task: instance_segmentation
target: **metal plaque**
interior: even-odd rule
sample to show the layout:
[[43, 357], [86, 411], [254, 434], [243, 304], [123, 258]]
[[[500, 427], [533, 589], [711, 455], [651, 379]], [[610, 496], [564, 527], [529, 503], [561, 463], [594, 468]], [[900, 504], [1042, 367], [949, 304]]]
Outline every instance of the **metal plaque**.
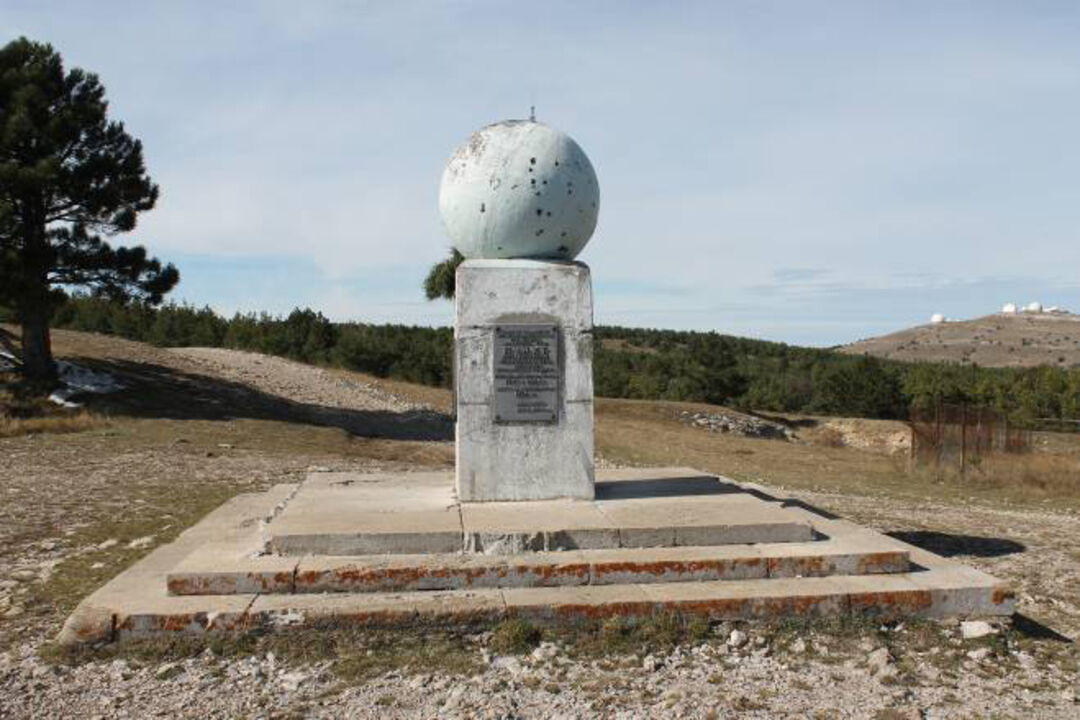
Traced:
[[551, 323], [530, 325], [503, 325], [495, 327], [494, 342], [494, 406], [496, 423], [552, 423], [558, 421], [558, 393], [560, 370], [557, 327]]

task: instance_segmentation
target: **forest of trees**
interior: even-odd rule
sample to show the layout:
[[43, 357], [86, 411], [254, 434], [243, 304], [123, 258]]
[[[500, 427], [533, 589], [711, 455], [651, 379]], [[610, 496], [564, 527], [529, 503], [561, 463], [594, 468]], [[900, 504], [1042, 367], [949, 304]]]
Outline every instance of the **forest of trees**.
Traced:
[[[1080, 418], [1080, 368], [995, 369], [935, 363], [901, 363], [712, 333], [608, 327], [595, 328], [594, 380], [597, 394], [606, 397], [700, 401], [763, 411], [781, 411], [878, 418], [905, 418], [910, 407], [944, 401], [992, 406], [1019, 423], [1042, 418]], [[74, 297], [56, 310], [55, 327], [104, 333], [165, 346], [218, 346], [268, 353], [310, 363], [331, 365], [436, 386], [452, 385], [451, 329], [355, 323], [333, 323], [316, 311], [296, 309], [286, 317], [249, 314], [223, 318], [209, 309], [171, 303], [158, 308], [136, 303], [124, 305], [90, 297]]]

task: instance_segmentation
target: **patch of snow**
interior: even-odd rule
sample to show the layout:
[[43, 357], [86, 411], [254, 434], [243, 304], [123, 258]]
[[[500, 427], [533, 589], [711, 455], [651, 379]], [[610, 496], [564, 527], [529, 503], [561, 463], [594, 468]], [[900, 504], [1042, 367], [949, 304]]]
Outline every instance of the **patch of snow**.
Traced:
[[63, 385], [48, 396], [50, 401], [67, 408], [76, 408], [82, 405], [71, 400], [73, 396], [83, 393], [104, 394], [114, 392], [124, 388], [123, 384], [110, 374], [66, 361], [57, 361], [58, 378]]
[[101, 394], [113, 392], [121, 389], [125, 386], [113, 376], [108, 373], [97, 371], [66, 361], [61, 361], [57, 363], [60, 379], [67, 385], [85, 392]]
[[74, 393], [65, 388], [52, 392], [48, 397], [48, 400], [59, 406], [72, 409], [81, 407], [81, 403], [68, 400], [67, 397]]

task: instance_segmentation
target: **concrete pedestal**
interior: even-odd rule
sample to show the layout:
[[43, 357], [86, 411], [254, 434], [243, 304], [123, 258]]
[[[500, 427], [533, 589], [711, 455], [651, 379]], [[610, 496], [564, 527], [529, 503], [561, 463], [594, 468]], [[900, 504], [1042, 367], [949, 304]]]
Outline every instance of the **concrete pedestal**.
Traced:
[[348, 623], [378, 627], [416, 627], [419, 622], [474, 628], [515, 617], [538, 622], [568, 622], [677, 613], [720, 621], [854, 615], [875, 618], [1013, 615], [1016, 603], [1010, 588], [994, 577], [753, 486], [683, 468], [600, 470], [594, 501], [456, 503], [450, 473], [310, 473], [302, 485], [277, 485], [264, 492], [237, 495], [168, 544], [160, 547], [79, 603], [57, 640], [67, 645], [214, 631], [259, 631], [310, 623], [310, 629]]
[[[456, 279], [455, 360], [456, 383], [457, 437], [456, 489], [461, 502], [594, 498], [592, 346], [592, 295], [589, 268], [582, 263], [528, 260], [467, 260], [458, 269]], [[534, 416], [507, 412], [507, 383], [513, 384], [518, 378], [496, 380], [497, 352], [504, 353], [495, 335], [532, 326], [545, 331], [554, 328], [558, 378], [556, 392], [553, 366], [550, 390], [538, 402], [551, 412]]]

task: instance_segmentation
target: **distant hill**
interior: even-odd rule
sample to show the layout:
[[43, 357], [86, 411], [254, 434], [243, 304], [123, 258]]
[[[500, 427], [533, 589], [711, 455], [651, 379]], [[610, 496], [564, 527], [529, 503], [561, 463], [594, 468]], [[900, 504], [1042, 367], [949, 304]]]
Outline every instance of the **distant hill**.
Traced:
[[840, 352], [857, 355], [866, 354], [886, 359], [916, 362], [946, 362], [966, 364], [972, 363], [985, 367], [1032, 367], [1044, 365], [1058, 367], [1080, 367], [1080, 315], [1065, 313], [1021, 313], [1017, 314], [995, 314], [970, 320], [952, 321], [918, 326], [883, 336], [859, 341], [839, 348]]

